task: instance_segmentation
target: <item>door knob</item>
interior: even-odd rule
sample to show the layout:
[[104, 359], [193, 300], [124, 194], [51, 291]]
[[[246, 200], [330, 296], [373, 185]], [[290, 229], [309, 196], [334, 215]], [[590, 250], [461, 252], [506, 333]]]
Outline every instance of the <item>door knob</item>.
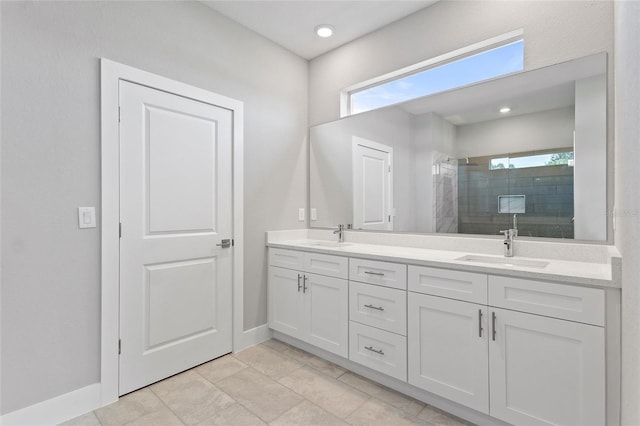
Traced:
[[222, 238], [221, 243], [215, 245], [222, 248], [227, 248], [231, 247], [232, 244], [231, 239], [223, 239]]

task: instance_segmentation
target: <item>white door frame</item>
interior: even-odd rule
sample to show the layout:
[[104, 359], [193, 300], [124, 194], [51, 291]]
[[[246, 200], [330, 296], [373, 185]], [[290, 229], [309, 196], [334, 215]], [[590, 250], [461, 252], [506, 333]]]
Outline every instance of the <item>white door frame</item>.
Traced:
[[144, 71], [101, 58], [101, 180], [102, 184], [101, 197], [101, 284], [102, 288], [101, 309], [101, 405], [103, 406], [119, 400], [118, 377], [119, 357], [118, 352], [119, 330], [119, 133], [119, 81], [123, 80], [159, 89], [171, 93], [225, 108], [233, 111], [233, 168], [233, 237], [235, 241], [232, 264], [233, 310], [233, 348], [234, 352], [243, 348], [246, 344], [243, 334], [243, 239], [243, 103], [239, 101]]

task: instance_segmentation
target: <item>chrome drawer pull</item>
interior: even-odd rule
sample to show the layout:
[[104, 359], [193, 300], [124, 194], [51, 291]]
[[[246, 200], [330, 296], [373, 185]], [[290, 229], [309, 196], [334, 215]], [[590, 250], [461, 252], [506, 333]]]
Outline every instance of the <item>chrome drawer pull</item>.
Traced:
[[381, 306], [376, 306], [369, 304], [365, 304], [364, 307], [380, 311], [384, 311], [384, 308]]
[[365, 349], [379, 354], [382, 355], [384, 355], [384, 351], [383, 353], [382, 349], [377, 349], [372, 346], [365, 346]]
[[380, 276], [384, 276], [385, 274], [383, 273], [367, 271], [364, 271], [365, 274]]
[[297, 291], [300, 292], [302, 286], [301, 285], [301, 278], [302, 278], [301, 274], [298, 274], [297, 285]]

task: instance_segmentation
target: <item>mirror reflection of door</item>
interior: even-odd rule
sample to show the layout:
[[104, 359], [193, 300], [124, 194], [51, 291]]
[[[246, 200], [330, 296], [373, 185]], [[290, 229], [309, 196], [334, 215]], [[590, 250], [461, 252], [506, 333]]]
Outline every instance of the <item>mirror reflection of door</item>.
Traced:
[[353, 168], [353, 211], [354, 215], [353, 222], [354, 229], [375, 230], [393, 230], [393, 159], [393, 148], [389, 146], [354, 136], [352, 148]]

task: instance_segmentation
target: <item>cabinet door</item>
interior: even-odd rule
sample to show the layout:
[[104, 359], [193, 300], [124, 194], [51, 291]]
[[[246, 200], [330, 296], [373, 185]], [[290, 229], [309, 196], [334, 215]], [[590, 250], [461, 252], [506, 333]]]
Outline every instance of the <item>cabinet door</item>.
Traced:
[[605, 380], [604, 329], [600, 327], [506, 310], [491, 308], [490, 315], [495, 314], [495, 340], [490, 340], [491, 401], [490, 412], [492, 416], [513, 424], [561, 425], [605, 425]]
[[489, 413], [488, 343], [486, 321], [487, 307], [481, 305], [410, 292], [408, 298], [408, 382], [413, 385], [485, 413]]
[[348, 280], [306, 273], [304, 282], [306, 331], [305, 341], [318, 347], [344, 357], [348, 356]]
[[303, 272], [270, 266], [269, 268], [268, 285], [268, 322], [271, 329], [278, 331], [297, 338], [302, 339], [304, 335], [304, 294], [302, 290]]

